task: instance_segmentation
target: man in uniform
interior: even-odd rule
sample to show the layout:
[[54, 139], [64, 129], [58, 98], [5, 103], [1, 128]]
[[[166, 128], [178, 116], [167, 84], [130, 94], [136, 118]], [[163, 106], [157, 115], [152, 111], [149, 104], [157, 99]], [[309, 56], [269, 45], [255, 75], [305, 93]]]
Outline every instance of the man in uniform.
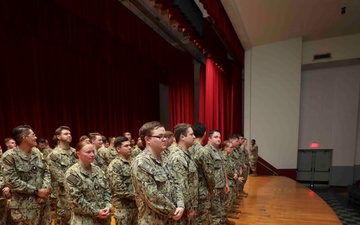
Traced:
[[134, 190], [131, 179], [131, 175], [130, 156], [132, 151], [130, 141], [126, 137], [122, 136], [115, 139], [114, 146], [117, 152], [118, 152], [118, 156], [110, 163], [107, 169], [107, 177], [109, 181], [109, 185], [112, 192], [112, 197], [113, 205], [115, 209], [114, 214], [116, 225], [131, 225], [136, 224], [137, 219], [138, 211], [135, 200], [135, 195]]
[[257, 174], [257, 168], [258, 152], [258, 147], [255, 139], [252, 139], [250, 145], [249, 153], [250, 159], [250, 164], [251, 170], [253, 174], [253, 176], [256, 176]]
[[108, 138], [109, 146], [107, 147], [101, 147], [99, 150], [99, 154], [104, 158], [106, 165], [109, 165], [113, 159], [115, 159], [117, 157], [118, 153], [114, 147], [114, 143], [115, 137], [110, 137]]
[[75, 149], [69, 146], [72, 140], [71, 131], [69, 127], [65, 126], [61, 126], [55, 130], [55, 135], [58, 140], [58, 144], [56, 148], [50, 153], [47, 159], [50, 169], [52, 185], [56, 201], [56, 206], [55, 225], [63, 225], [70, 224], [70, 218], [71, 216], [70, 207], [68, 203], [66, 194], [64, 186], [64, 178], [66, 170], [74, 164], [75, 164], [76, 160], [74, 155]]
[[95, 132], [89, 134], [90, 143], [93, 144], [94, 147], [95, 159], [93, 163], [98, 166], [106, 173], [107, 165], [105, 161], [104, 156], [99, 153], [99, 149], [102, 148], [103, 143], [102, 139], [102, 135], [99, 133]]
[[181, 123], [176, 125], [174, 129], [174, 134], [177, 144], [177, 148], [176, 148], [170, 152], [166, 166], [168, 167], [171, 174], [183, 195], [184, 199], [185, 207], [184, 215], [181, 219], [177, 221], [177, 224], [194, 225], [194, 217], [197, 210], [198, 202], [198, 175], [196, 170], [196, 166], [194, 162], [191, 157], [190, 153], [188, 149], [192, 146], [195, 136], [190, 124]]
[[225, 167], [224, 161], [220, 154], [221, 154], [220, 146], [221, 142], [221, 134], [217, 129], [209, 131], [208, 143], [205, 147], [211, 152], [214, 164], [215, 191], [211, 198], [211, 202], [212, 206], [211, 208], [212, 218], [212, 224], [215, 225], [224, 224], [222, 223], [228, 222], [224, 206], [224, 195], [228, 194], [229, 190], [228, 182], [227, 177], [227, 173]]
[[198, 193], [198, 209], [196, 213], [195, 220], [195, 225], [210, 225], [212, 221], [210, 211], [211, 205], [211, 201], [210, 199], [211, 193], [214, 193], [215, 183], [213, 176], [214, 170], [214, 166], [210, 151], [202, 146], [202, 142], [206, 135], [206, 128], [204, 124], [197, 122], [192, 127], [194, 133], [195, 139], [193, 145], [189, 149], [191, 156], [195, 163], [197, 168], [198, 176], [199, 180]]
[[10, 188], [12, 196], [9, 208], [10, 208], [11, 217], [15, 224], [38, 225], [50, 225], [51, 221], [50, 206], [48, 200], [48, 196], [51, 191], [51, 186], [50, 173], [46, 164], [43, 160], [40, 151], [33, 147], [37, 147], [36, 136], [32, 129], [29, 125], [21, 125], [13, 129], [13, 138], [18, 146], [15, 148], [6, 152], [3, 157], [3, 166], [2, 170], [6, 187]]
[[131, 165], [132, 171], [131, 170], [132, 181], [136, 195], [137, 206], [139, 211], [138, 222], [139, 225], [158, 225], [173, 224], [174, 220], [178, 220], [183, 216], [184, 208], [184, 203], [182, 194], [175, 186], [174, 181], [169, 172], [162, 164], [161, 152], [166, 148], [166, 139], [164, 126], [160, 122], [155, 121], [144, 124], [139, 130], [139, 134], [145, 147], [142, 153], [135, 158]]
[[14, 139], [12, 138], [5, 138], [5, 140], [6, 150], [10, 150], [16, 147], [16, 143]]

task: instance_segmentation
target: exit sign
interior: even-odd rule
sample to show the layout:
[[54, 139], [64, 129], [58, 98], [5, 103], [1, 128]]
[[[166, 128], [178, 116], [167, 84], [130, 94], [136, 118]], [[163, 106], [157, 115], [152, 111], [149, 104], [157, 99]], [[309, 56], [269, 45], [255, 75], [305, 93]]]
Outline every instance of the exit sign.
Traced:
[[319, 147], [319, 143], [317, 142], [313, 142], [311, 143], [310, 144], [310, 148], [318, 148]]

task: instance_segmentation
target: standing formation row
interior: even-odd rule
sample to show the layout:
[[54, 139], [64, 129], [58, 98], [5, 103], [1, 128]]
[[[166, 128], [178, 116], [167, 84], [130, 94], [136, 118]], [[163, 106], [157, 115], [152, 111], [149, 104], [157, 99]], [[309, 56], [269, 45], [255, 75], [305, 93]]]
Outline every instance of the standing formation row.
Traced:
[[144, 124], [138, 132], [144, 149], [131, 147], [131, 139], [123, 136], [111, 140], [109, 148], [103, 148], [100, 133], [92, 133], [87, 137], [81, 138], [75, 149], [69, 146], [72, 140], [70, 128], [61, 125], [55, 132], [59, 145], [44, 158], [44, 154], [37, 149], [36, 135], [30, 126], [25, 125], [14, 128], [13, 137], [18, 146], [5, 152], [1, 159], [2, 171], [0, 183], [5, 197], [0, 199], [1, 204], [5, 198], [11, 199], [8, 206], [0, 204], [4, 212], [9, 208], [10, 219], [2, 215], [0, 224], [51, 224], [50, 201], [55, 202], [56, 212], [55, 224], [110, 224], [110, 216], [113, 207], [116, 224], [233, 224], [226, 218], [238, 212], [236, 207], [242, 197], [248, 196], [243, 190], [249, 170], [250, 162], [246, 148], [246, 141], [242, 136], [234, 134], [221, 144], [221, 133], [212, 129], [208, 134], [208, 144], [203, 147], [202, 143], [206, 135], [205, 126], [200, 123], [175, 125], [174, 132], [166, 131], [161, 123], [155, 121]]

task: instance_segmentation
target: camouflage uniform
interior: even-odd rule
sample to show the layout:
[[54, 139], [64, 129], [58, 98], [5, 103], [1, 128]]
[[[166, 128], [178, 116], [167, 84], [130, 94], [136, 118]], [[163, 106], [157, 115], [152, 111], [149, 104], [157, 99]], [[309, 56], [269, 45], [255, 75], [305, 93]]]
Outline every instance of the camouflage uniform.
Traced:
[[223, 217], [223, 197], [224, 197], [222, 193], [224, 188], [226, 184], [225, 170], [224, 163], [223, 159], [220, 154], [220, 151], [214, 148], [211, 144], [208, 144], [204, 147], [211, 151], [212, 156], [214, 164], [214, 170], [215, 188], [215, 192], [213, 196], [211, 196], [211, 209], [212, 223], [210, 224], [218, 225], [224, 222], [226, 218]]
[[118, 153], [114, 147], [110, 147], [110, 146], [107, 148], [103, 147], [98, 150], [99, 154], [104, 160], [106, 165], [109, 165], [112, 161], [113, 160], [117, 157]]
[[168, 158], [170, 154], [170, 150], [171, 149], [167, 148], [162, 152], [161, 151], [161, 156], [163, 161], [163, 165], [166, 165], [168, 160]]
[[4, 195], [2, 191], [2, 190], [5, 186], [5, 184], [3, 178], [1, 167], [2, 163], [2, 158], [0, 158], [0, 225], [6, 225], [6, 220], [8, 212], [7, 205], [7, 200]]
[[105, 174], [99, 167], [92, 164], [92, 174], [89, 174], [86, 170], [81, 167], [79, 163], [76, 163], [66, 171], [64, 184], [71, 210], [71, 225], [110, 225], [110, 216], [105, 219], [101, 219], [97, 218], [100, 210], [106, 207], [112, 209], [111, 198], [111, 194]]
[[249, 151], [250, 149], [249, 159], [250, 157], [250, 165], [252, 172], [256, 174], [257, 172], [257, 168], [258, 152], [258, 147], [255, 143], [255, 145], [251, 145]]
[[173, 178], [175, 178], [175, 182], [178, 186], [183, 194], [185, 207], [184, 213], [181, 219], [175, 222], [177, 224], [181, 224], [190, 225], [194, 224], [194, 218], [189, 219], [186, 215], [193, 211], [197, 212], [198, 200], [198, 175], [195, 164], [191, 157], [190, 153], [182, 149], [181, 146], [177, 146], [177, 148], [172, 151], [168, 157], [168, 161], [166, 165], [170, 172]]
[[42, 160], [41, 152], [34, 148], [30, 151], [29, 156], [24, 153], [17, 147], [10, 151], [6, 151], [3, 156], [3, 174], [5, 182], [5, 185], [11, 189], [12, 198], [9, 206], [12, 219], [15, 224], [38, 225], [49, 225], [51, 222], [51, 218], [49, 201], [46, 199], [44, 203], [38, 204], [36, 202], [37, 197], [34, 193], [35, 190], [40, 189], [51, 189], [50, 173], [44, 160]]
[[243, 168], [243, 171], [242, 176], [244, 179], [245, 180], [241, 183], [240, 184], [240, 191], [243, 191], [244, 187], [248, 177], [249, 171], [250, 160], [248, 150], [243, 146], [240, 147], [240, 148], [241, 164], [244, 165], [248, 166], [248, 168], [244, 170]]
[[208, 149], [205, 149], [199, 142], [194, 142], [192, 146], [189, 150], [191, 154], [191, 156], [195, 163], [197, 168], [198, 176], [199, 180], [198, 193], [198, 209], [196, 213], [195, 220], [195, 224], [207, 225], [211, 225], [211, 216], [210, 211], [211, 205], [210, 194], [210, 190], [214, 190], [215, 186], [215, 181], [213, 177], [214, 169], [213, 158], [212, 160], [211, 153]]
[[52, 151], [52, 149], [50, 148], [45, 148], [42, 153], [43, 153], [44, 160], [45, 159], [47, 159], [47, 157]]
[[75, 152], [75, 148], [70, 148], [69, 153], [65, 150], [58, 146], [50, 153], [47, 159], [48, 164], [50, 168], [51, 177], [52, 185], [54, 192], [53, 192], [56, 199], [56, 208], [55, 225], [69, 224], [71, 215], [70, 210], [69, 203], [68, 205], [66, 193], [64, 187], [64, 178], [66, 170], [76, 163]]
[[177, 207], [184, 207], [184, 204], [181, 192], [174, 186], [174, 181], [166, 167], [163, 167], [161, 162], [160, 162], [145, 148], [142, 153], [137, 156], [132, 163], [131, 168], [132, 181], [136, 195], [136, 202], [139, 210], [138, 223], [140, 225], [163, 225], [174, 224], [174, 220], [172, 218]]
[[134, 189], [132, 184], [131, 175], [131, 167], [129, 161], [125, 159], [121, 156], [117, 156], [109, 165], [107, 169], [107, 176], [112, 194], [113, 205], [115, 209], [114, 216], [116, 221], [116, 225], [129, 225], [136, 224], [138, 212], [137, 206], [136, 206]]
[[101, 152], [98, 151], [103, 148], [105, 147], [103, 147], [98, 150], [95, 149], [95, 158], [93, 164], [99, 167], [105, 172], [106, 172], [107, 166], [107, 164], [104, 158], [106, 157], [101, 153], [102, 151], [103, 153], [103, 149]]
[[233, 154], [227, 154], [226, 152], [222, 152], [222, 153], [224, 157], [225, 165], [228, 179], [228, 183], [230, 191], [229, 192], [225, 197], [224, 207], [225, 209], [225, 213], [228, 214], [231, 210], [233, 206], [233, 204], [236, 198], [236, 181], [232, 178], [236, 175], [234, 174], [238, 174], [238, 169], [236, 168], [237, 162], [235, 162], [231, 155]]
[[130, 158], [133, 159], [143, 151], [136, 145], [132, 150], [132, 152]]
[[[238, 176], [240, 176], [240, 169], [242, 165], [240, 152], [240, 148], [239, 146], [235, 148], [234, 148], [231, 154], [230, 155], [231, 160], [234, 162], [235, 166]], [[235, 187], [235, 192], [237, 196], [240, 189], [240, 182], [236, 182]]]

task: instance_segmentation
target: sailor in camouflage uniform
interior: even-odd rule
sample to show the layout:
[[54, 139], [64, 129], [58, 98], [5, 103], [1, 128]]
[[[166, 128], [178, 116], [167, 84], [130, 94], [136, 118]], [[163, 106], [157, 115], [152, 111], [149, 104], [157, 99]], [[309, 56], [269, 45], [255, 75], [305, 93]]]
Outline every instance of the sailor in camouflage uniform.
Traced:
[[115, 137], [108, 137], [109, 145], [106, 149], [105, 147], [99, 149], [99, 154], [104, 158], [106, 165], [109, 165], [113, 159], [114, 160], [118, 155], [118, 153], [114, 147], [114, 143]]
[[47, 159], [48, 164], [50, 169], [52, 185], [54, 191], [55, 197], [57, 200], [55, 220], [55, 225], [63, 225], [70, 224], [70, 215], [71, 217], [70, 208], [67, 199], [66, 193], [64, 187], [64, 176], [67, 169], [71, 167], [77, 161], [74, 155], [75, 149], [69, 146], [72, 140], [71, 131], [69, 127], [65, 126], [61, 126], [55, 130], [55, 135], [58, 140], [58, 145], [49, 155]]
[[2, 171], [1, 166], [2, 168], [2, 149], [0, 145], [0, 225], [8, 225], [6, 219], [7, 221], [8, 214], [7, 199], [11, 197], [10, 189], [7, 187], [5, 185], [3, 178]]
[[242, 167], [242, 173], [243, 181], [244, 182], [240, 183], [240, 196], [245, 197], [249, 196], [247, 195], [249, 194], [245, 192], [244, 189], [245, 184], [248, 178], [250, 166], [250, 162], [249, 153], [247, 149], [246, 149], [248, 142], [246, 138], [243, 138], [243, 141], [240, 147], [240, 160]]
[[179, 220], [183, 216], [184, 208], [184, 202], [182, 194], [179, 189], [176, 188], [174, 181], [166, 167], [163, 166], [160, 154], [166, 147], [166, 139], [164, 126], [160, 123], [155, 121], [144, 124], [139, 130], [139, 134], [145, 146], [145, 148], [141, 154], [136, 157], [132, 163], [131, 168], [132, 181], [136, 195], [136, 202], [139, 210], [138, 223], [140, 225], [163, 225], [174, 224], [175, 220]]
[[212, 225], [218, 225], [226, 222], [226, 218], [224, 211], [224, 195], [228, 194], [229, 190], [227, 175], [223, 158], [220, 154], [220, 149], [219, 149], [221, 141], [221, 136], [219, 131], [215, 130], [209, 131], [208, 143], [205, 147], [211, 152], [214, 164], [215, 191], [214, 194], [211, 198], [211, 202], [212, 206], [211, 208], [212, 218]]
[[184, 215], [181, 219], [176, 222], [176, 224], [190, 225], [194, 225], [194, 219], [198, 204], [198, 176], [195, 163], [192, 159], [188, 148], [192, 146], [195, 138], [194, 133], [192, 129], [190, 124], [181, 123], [175, 126], [174, 130], [174, 134], [177, 144], [177, 148], [170, 152], [166, 166], [168, 167], [171, 174], [175, 179], [175, 182], [179, 187], [184, 197], [185, 208]]
[[214, 192], [215, 185], [215, 181], [213, 176], [214, 172], [214, 166], [213, 161], [210, 150], [204, 148], [201, 144], [206, 135], [206, 128], [204, 124], [197, 122], [192, 127], [195, 136], [195, 140], [193, 144], [189, 149], [191, 156], [194, 161], [196, 165], [199, 179], [198, 196], [198, 209], [196, 213], [195, 220], [195, 224], [200, 225], [210, 225], [212, 220], [210, 211], [211, 205], [210, 195]]
[[118, 153], [118, 155], [109, 165], [107, 169], [107, 175], [110, 187], [112, 194], [113, 205], [115, 209], [114, 214], [116, 225], [132, 225], [137, 224], [137, 219], [138, 211], [135, 200], [135, 195], [132, 183], [131, 176], [130, 156], [132, 151], [130, 142], [125, 136], [121, 136], [115, 139], [114, 146]]
[[79, 160], [66, 171], [64, 184], [71, 210], [71, 225], [110, 225], [110, 214], [112, 206], [111, 201], [111, 192], [104, 171], [99, 168], [99, 167], [92, 164], [95, 157], [94, 150], [94, 146], [87, 141], [82, 141], [77, 144], [76, 149], [76, 156]]
[[95, 159], [93, 163], [93, 164], [98, 166], [99, 167], [105, 172], [107, 168], [107, 165], [103, 155], [101, 154], [103, 153], [99, 153], [99, 149], [103, 147], [102, 135], [99, 133], [95, 132], [89, 134], [89, 138], [92, 145], [93, 143], [95, 154]]
[[10, 188], [12, 196], [9, 208], [14, 224], [39, 225], [49, 225], [51, 221], [50, 207], [48, 199], [51, 189], [50, 173], [47, 164], [42, 158], [41, 152], [37, 148], [33, 148], [37, 146], [36, 140], [36, 136], [30, 126], [26, 125], [21, 125], [13, 129], [13, 138], [19, 146], [6, 152], [3, 157], [3, 173], [5, 185]]
[[133, 159], [138, 155], [141, 153], [144, 148], [143, 144], [142, 143], [141, 138], [139, 137], [136, 145], [134, 146], [133, 147], [132, 152], [130, 158]]

